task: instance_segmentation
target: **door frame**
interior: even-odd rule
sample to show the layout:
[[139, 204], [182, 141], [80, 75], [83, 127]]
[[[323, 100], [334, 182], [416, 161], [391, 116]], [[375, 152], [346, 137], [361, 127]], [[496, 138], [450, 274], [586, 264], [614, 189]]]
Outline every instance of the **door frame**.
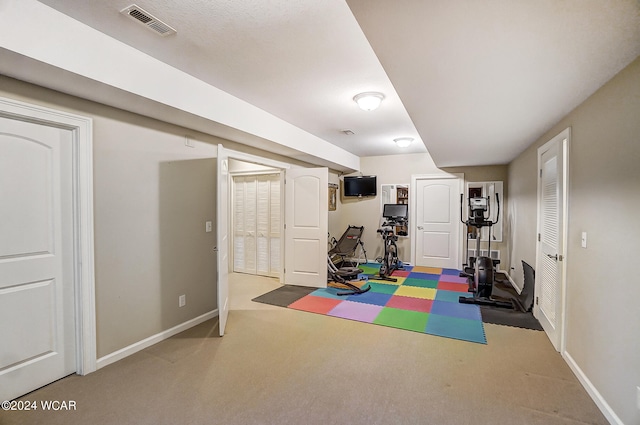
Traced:
[[[266, 158], [251, 154], [224, 148], [228, 159], [232, 159], [269, 167], [274, 168], [279, 170], [282, 199], [281, 206], [281, 243], [280, 241], [281, 248], [280, 269], [279, 273], [280, 275], [279, 282], [284, 284], [284, 257], [285, 253], [284, 238], [284, 208], [286, 200], [284, 194], [284, 171], [288, 169], [293, 168], [296, 166], [279, 161]], [[228, 198], [228, 209], [222, 211], [218, 211], [218, 214], [226, 214], [230, 235], [232, 231], [232, 216], [231, 212], [232, 198], [232, 191], [229, 191]], [[229, 255], [229, 267], [231, 271], [233, 267], [232, 260], [232, 255]], [[229, 173], [228, 177], [231, 188], [233, 174]], [[230, 252], [232, 252], [232, 246], [229, 246]], [[231, 243], [231, 238], [228, 238], [229, 243]]]
[[[464, 173], [449, 173], [445, 174], [415, 174], [411, 175], [411, 181], [409, 193], [410, 214], [409, 215], [409, 232], [411, 240], [411, 254], [410, 258], [411, 264], [416, 265], [416, 226], [414, 222], [417, 215], [417, 211], [418, 207], [417, 202], [417, 180], [424, 180], [457, 179], [459, 183], [459, 192], [462, 193], [465, 184]], [[458, 263], [461, 263], [463, 253], [464, 245], [461, 240], [461, 231], [458, 238], [458, 251], [457, 255]], [[453, 212], [457, 216], [457, 221], [461, 220], [458, 213], [459, 209]]]
[[[230, 259], [229, 264], [229, 269], [231, 273], [235, 267], [235, 248], [235, 235], [233, 231], [235, 224], [235, 177], [246, 177], [270, 175], [278, 175], [281, 193], [280, 217], [282, 222], [284, 219], [282, 216], [282, 212], [284, 204], [283, 199], [284, 199], [283, 188], [283, 169], [274, 169], [269, 171], [250, 171], [230, 172], [230, 187], [229, 202], [230, 232], [229, 236], [230, 250], [229, 255]], [[278, 272], [278, 278], [281, 279], [281, 269]], [[282, 253], [282, 240], [281, 242], [281, 255]], [[282, 267], [282, 258], [280, 264]], [[276, 276], [267, 276], [271, 278]]]
[[[541, 231], [541, 178], [538, 170], [541, 170], [541, 161], [542, 153], [547, 150], [554, 144], [560, 143], [560, 150], [562, 153], [562, 162], [560, 163], [559, 172], [562, 173], [562, 186], [561, 184], [562, 195], [559, 201], [562, 207], [562, 215], [560, 218], [562, 226], [562, 231], [560, 235], [561, 250], [557, 254], [562, 256], [560, 278], [560, 295], [561, 299], [559, 305], [560, 310], [557, 314], [559, 327], [559, 340], [556, 348], [560, 353], [564, 353], [566, 348], [566, 310], [567, 302], [566, 298], [567, 272], [568, 219], [569, 197], [569, 148], [571, 140], [571, 128], [568, 127], [543, 145], [538, 148], [537, 153], [537, 211], [537, 224], [536, 235], [540, 235]], [[540, 242], [536, 236], [536, 268], [541, 264], [540, 251]], [[538, 293], [538, 281], [537, 277], [542, 274], [537, 272], [536, 277], [535, 292]], [[533, 309], [536, 313], [536, 302]]]
[[95, 299], [93, 185], [93, 149], [92, 126], [93, 122], [91, 118], [7, 98], [0, 97], [0, 117], [69, 130], [72, 137], [72, 164], [73, 258], [73, 280], [75, 304], [74, 312], [76, 345], [75, 359], [77, 375], [85, 375], [95, 371], [97, 366], [96, 318]]

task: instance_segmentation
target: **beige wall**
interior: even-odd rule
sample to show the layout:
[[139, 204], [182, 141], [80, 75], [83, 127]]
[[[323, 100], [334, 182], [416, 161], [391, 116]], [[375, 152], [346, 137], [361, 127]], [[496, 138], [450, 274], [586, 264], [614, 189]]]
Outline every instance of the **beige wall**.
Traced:
[[[205, 221], [215, 221], [215, 181], [217, 144], [222, 143], [228, 148], [283, 162], [302, 165], [306, 164], [239, 144], [67, 95], [0, 75], [0, 96], [87, 116], [93, 119], [94, 167], [94, 210], [97, 334], [98, 357], [102, 357], [217, 308], [215, 272], [215, 258], [211, 250], [215, 244], [215, 232], [205, 233]], [[185, 147], [184, 138], [188, 133], [195, 142], [195, 148]], [[178, 308], [178, 297], [181, 293], [186, 295], [187, 303], [184, 308]]]
[[[566, 128], [571, 126], [571, 143], [569, 155], [569, 212], [567, 259], [566, 328], [566, 351], [603, 399], [624, 424], [640, 424], [640, 415], [636, 400], [637, 388], [640, 384], [640, 315], [638, 272], [638, 247], [640, 200], [640, 57], [563, 119], [509, 165], [510, 205], [515, 218], [513, 248], [515, 260], [523, 259], [534, 266], [536, 243], [536, 186], [537, 148]], [[588, 235], [587, 249], [581, 248], [581, 234], [584, 230]]]
[[[487, 181], [494, 180], [505, 181], [504, 192], [506, 197], [508, 186], [506, 181], [507, 173], [507, 166], [469, 167], [460, 167], [441, 170], [437, 168], [428, 154], [400, 154], [402, 155], [367, 157], [361, 158], [361, 174], [366, 175], [377, 175], [378, 193], [382, 184], [405, 184], [410, 185], [412, 176], [417, 174], [434, 175], [450, 173], [465, 173], [465, 181]], [[381, 201], [379, 193], [376, 197], [357, 199], [340, 197], [336, 219], [332, 222], [330, 213], [330, 231], [334, 232], [336, 239], [350, 225], [365, 226], [363, 241], [370, 261], [383, 254], [382, 240], [376, 232], [381, 223]], [[400, 260], [408, 262], [411, 256], [411, 242], [410, 237], [400, 237], [398, 243]], [[506, 249], [502, 248], [505, 243], [497, 245], [501, 252], [502, 259], [507, 254]]]
[[[510, 226], [508, 220], [509, 215], [508, 202], [509, 200], [508, 165], [494, 165], [492, 166], [462, 167], [451, 167], [443, 168], [443, 171], [450, 173], [464, 173], [465, 183], [480, 182], [499, 181], [503, 182], [503, 193], [500, 202], [503, 230], [502, 228], [502, 242], [493, 241], [491, 244], [491, 250], [499, 250], [501, 261], [498, 268], [505, 271], [510, 275], [516, 270], [510, 269], [509, 248], [509, 242], [511, 238]], [[485, 249], [488, 245], [487, 241], [483, 240], [481, 244], [481, 249]], [[472, 242], [470, 248], [475, 248], [475, 241], [469, 241]], [[495, 217], [495, 213], [492, 210], [491, 217]]]

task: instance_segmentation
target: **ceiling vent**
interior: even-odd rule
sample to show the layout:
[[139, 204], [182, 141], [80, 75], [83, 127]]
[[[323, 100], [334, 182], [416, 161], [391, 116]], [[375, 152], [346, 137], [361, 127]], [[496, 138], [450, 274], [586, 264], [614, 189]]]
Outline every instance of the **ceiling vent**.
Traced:
[[120, 11], [121, 13], [141, 24], [153, 31], [162, 36], [166, 36], [174, 34], [177, 32], [175, 29], [163, 22], [135, 4], [133, 4]]

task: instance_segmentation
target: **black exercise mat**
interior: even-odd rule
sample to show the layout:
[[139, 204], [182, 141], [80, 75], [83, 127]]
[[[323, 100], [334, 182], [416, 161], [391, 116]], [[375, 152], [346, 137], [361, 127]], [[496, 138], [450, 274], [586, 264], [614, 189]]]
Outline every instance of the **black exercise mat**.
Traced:
[[[515, 308], [514, 310], [489, 306], [480, 306], [482, 318], [483, 322], [493, 324], [523, 328], [542, 331], [543, 329], [540, 324], [531, 311], [521, 311]], [[508, 301], [513, 298], [520, 300], [521, 304], [529, 302], [525, 300], [526, 294], [519, 295], [509, 282], [507, 277], [502, 273], [497, 273], [492, 292], [492, 296], [501, 300]], [[527, 305], [525, 309], [531, 307]]]
[[531, 312], [522, 312], [517, 310], [513, 310], [488, 306], [481, 306], [482, 322], [487, 323], [508, 326], [517, 327], [527, 329], [542, 331], [543, 329], [538, 321]]
[[286, 285], [252, 299], [252, 301], [268, 304], [281, 307], [286, 307], [294, 302], [316, 290], [317, 288], [292, 285]]

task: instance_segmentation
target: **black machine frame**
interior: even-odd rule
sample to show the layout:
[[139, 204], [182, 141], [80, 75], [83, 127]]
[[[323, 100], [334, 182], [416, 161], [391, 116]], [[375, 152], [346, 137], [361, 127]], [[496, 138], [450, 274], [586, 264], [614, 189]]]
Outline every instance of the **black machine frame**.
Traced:
[[396, 242], [399, 239], [394, 230], [396, 226], [406, 226], [408, 219], [408, 204], [383, 204], [383, 215], [384, 221], [382, 227], [377, 229], [377, 233], [382, 235], [384, 247], [384, 254], [379, 260], [381, 265], [376, 279], [394, 282], [398, 282], [396, 278], [390, 277], [394, 270], [402, 269], [402, 263], [398, 257], [398, 250]]
[[[491, 248], [491, 227], [499, 222], [500, 212], [500, 201], [499, 196], [496, 192], [497, 215], [495, 220], [490, 220], [491, 214], [490, 197], [475, 196], [468, 199], [469, 216], [465, 222], [462, 215], [465, 195], [461, 194], [460, 203], [461, 222], [467, 227], [473, 227], [476, 244], [476, 257], [468, 257], [468, 263], [463, 264], [463, 270], [459, 277], [466, 277], [469, 285], [468, 291], [472, 293], [472, 297], [459, 296], [459, 303], [485, 305], [507, 308], [514, 308], [513, 303], [492, 298], [493, 287], [495, 280], [496, 267], [501, 261], [481, 254], [481, 228], [489, 227], [487, 252], [490, 256]], [[467, 234], [466, 251], [468, 253], [469, 238]]]

